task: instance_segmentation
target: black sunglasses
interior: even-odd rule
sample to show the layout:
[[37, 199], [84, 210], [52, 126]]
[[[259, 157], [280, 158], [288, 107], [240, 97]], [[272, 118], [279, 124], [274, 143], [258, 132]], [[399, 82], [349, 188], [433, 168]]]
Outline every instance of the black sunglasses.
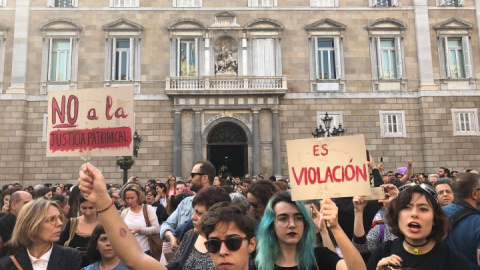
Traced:
[[193, 178], [197, 175], [204, 176], [202, 175], [206, 175], [207, 174], [199, 173], [192, 173], [191, 172], [190, 177]]
[[210, 239], [205, 242], [205, 245], [209, 253], [216, 253], [220, 251], [221, 246], [222, 242], [224, 242], [227, 248], [231, 251], [235, 251], [239, 249], [242, 245], [243, 240], [249, 239], [247, 237], [235, 236], [230, 236], [225, 239], [226, 240], [214, 239]]
[[403, 184], [399, 189], [398, 187], [399, 193], [400, 193], [410, 188], [415, 186], [419, 186], [421, 188], [428, 194], [432, 197], [434, 198], [434, 200], [438, 202], [437, 195], [438, 197], [437, 193], [434, 188], [424, 183], [419, 184], [413, 183]]

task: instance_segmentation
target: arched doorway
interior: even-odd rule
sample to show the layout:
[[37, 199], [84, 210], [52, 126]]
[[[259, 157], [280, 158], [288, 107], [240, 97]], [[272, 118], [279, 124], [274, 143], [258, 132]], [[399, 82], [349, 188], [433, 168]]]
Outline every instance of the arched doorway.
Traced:
[[209, 134], [207, 140], [207, 157], [214, 165], [217, 171], [217, 175], [220, 172], [224, 173], [229, 172], [236, 176], [243, 176], [248, 170], [248, 156], [247, 137], [243, 129], [237, 124], [230, 122], [224, 122], [214, 127]]

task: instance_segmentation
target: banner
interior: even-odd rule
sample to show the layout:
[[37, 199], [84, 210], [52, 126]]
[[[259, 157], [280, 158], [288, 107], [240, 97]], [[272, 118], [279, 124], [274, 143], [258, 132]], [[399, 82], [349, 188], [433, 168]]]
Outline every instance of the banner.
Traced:
[[307, 200], [325, 198], [345, 197], [357, 195], [370, 195], [369, 171], [366, 159], [366, 153], [365, 140], [363, 135], [354, 135], [352, 136], [334, 137], [292, 140], [287, 141], [288, 164], [292, 197], [293, 200]]
[[131, 156], [133, 152], [134, 101], [133, 96], [133, 87], [120, 87], [118, 88], [99, 88], [49, 92], [48, 99], [47, 139], [46, 152], [46, 157], [77, 156]]

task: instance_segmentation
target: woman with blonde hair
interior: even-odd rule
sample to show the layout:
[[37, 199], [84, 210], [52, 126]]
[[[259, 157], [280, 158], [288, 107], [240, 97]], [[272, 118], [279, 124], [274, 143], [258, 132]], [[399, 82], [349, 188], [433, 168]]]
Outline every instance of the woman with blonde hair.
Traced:
[[65, 222], [60, 205], [55, 201], [39, 199], [30, 202], [23, 206], [17, 218], [16, 225], [13, 232], [11, 242], [13, 250], [17, 251], [14, 256], [5, 257], [0, 260], [0, 269], [42, 269], [57, 270], [70, 269], [75, 270], [81, 268], [82, 257], [80, 251], [55, 244], [59, 239], [62, 227]]
[[[144, 204], [145, 200], [145, 195], [141, 189], [141, 187], [135, 184], [130, 184], [125, 187], [122, 193], [122, 200], [126, 202], [128, 208], [122, 211], [121, 216], [145, 253], [150, 255], [150, 248], [148, 242], [148, 235], [153, 234], [158, 234], [160, 231], [160, 226], [155, 211], [151, 205]], [[145, 217], [147, 217], [150, 222], [151, 226], [147, 227]], [[147, 214], [144, 214], [145, 210]]]

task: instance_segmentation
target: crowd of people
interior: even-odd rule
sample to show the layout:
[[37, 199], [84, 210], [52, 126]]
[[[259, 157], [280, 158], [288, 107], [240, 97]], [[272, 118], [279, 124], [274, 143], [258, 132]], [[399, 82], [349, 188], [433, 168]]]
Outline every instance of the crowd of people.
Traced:
[[143, 184], [139, 177], [131, 176], [124, 186], [109, 184], [102, 173], [90, 163], [82, 164], [77, 185], [51, 184], [23, 187], [18, 182], [3, 186], [0, 197], [0, 269], [115, 269], [192, 269], [287, 270], [360, 269], [378, 270], [387, 269], [480, 269], [480, 173], [469, 169], [459, 173], [441, 166], [436, 174], [413, 173], [413, 161], [408, 161], [407, 166], [387, 171], [382, 162], [376, 165], [372, 156], [368, 162], [371, 171], [371, 187], [382, 187], [386, 197], [377, 201], [361, 196], [350, 198], [324, 198], [318, 201], [292, 201], [289, 179], [268, 178], [265, 174], [237, 176], [227, 173], [217, 174], [213, 165], [207, 160], [198, 161], [193, 167], [187, 181], [180, 181], [172, 174], [166, 180], [152, 179]]

